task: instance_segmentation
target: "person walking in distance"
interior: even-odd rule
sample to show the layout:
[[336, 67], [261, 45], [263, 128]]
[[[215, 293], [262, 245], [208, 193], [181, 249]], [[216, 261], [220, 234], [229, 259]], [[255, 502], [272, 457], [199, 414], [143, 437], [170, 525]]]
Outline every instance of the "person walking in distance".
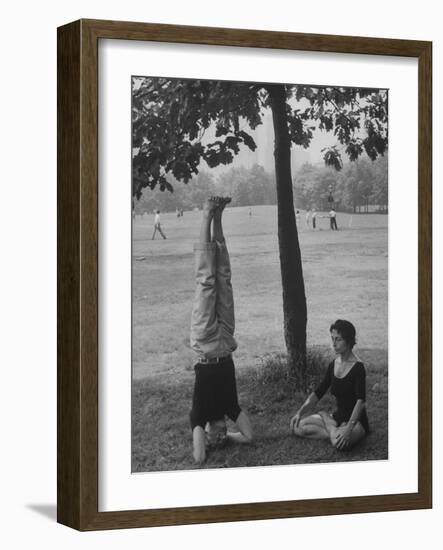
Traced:
[[163, 232], [161, 228], [160, 217], [160, 210], [157, 209], [155, 212], [154, 225], [154, 231], [152, 236], [152, 240], [156, 239], [155, 238], [156, 232], [158, 231], [163, 238], [163, 240], [167, 238]]
[[[204, 206], [203, 211], [199, 242], [194, 245], [196, 277], [196, 288], [191, 320], [190, 346], [197, 353], [198, 359], [194, 367], [195, 373], [195, 380], [190, 418], [192, 432], [194, 460], [200, 464], [206, 459], [206, 444], [218, 443], [228, 440], [238, 443], [250, 443], [253, 437], [249, 416], [239, 407], [236, 384], [235, 369], [232, 354], [237, 349], [237, 343], [234, 337], [235, 318], [230, 261], [222, 226], [222, 215], [225, 205], [232, 199], [220, 197], [209, 197]], [[238, 432], [227, 432], [225, 418], [230, 418], [236, 425]]]

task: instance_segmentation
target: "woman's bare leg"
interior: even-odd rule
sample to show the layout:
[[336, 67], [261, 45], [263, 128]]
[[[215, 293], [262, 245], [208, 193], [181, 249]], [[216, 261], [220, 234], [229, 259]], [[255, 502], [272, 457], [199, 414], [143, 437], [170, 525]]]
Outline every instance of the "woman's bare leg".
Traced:
[[329, 439], [329, 433], [326, 427], [323, 419], [320, 414], [315, 414], [302, 418], [298, 426], [294, 428], [294, 434], [300, 437], [311, 439]]
[[335, 433], [338, 428], [337, 422], [334, 419], [331, 415], [324, 411], [319, 411], [317, 416], [320, 416], [329, 435], [330, 436]]

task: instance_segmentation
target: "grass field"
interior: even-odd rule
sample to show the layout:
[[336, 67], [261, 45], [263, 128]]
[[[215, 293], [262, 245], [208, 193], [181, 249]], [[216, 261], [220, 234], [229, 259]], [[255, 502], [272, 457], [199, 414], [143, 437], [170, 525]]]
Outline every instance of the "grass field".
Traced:
[[[323, 442], [302, 441], [288, 435], [289, 418], [305, 397], [293, 391], [279, 359], [284, 350], [281, 285], [276, 228], [276, 208], [272, 206], [252, 207], [251, 217], [248, 208], [228, 208], [224, 215], [224, 229], [231, 257], [236, 310], [236, 336], [239, 346], [235, 354], [240, 403], [249, 413], [255, 429], [256, 441], [250, 446], [231, 446], [211, 454], [203, 467], [228, 467], [387, 458], [387, 391], [388, 239], [387, 216], [374, 214], [360, 215], [337, 214], [338, 231], [329, 231], [329, 219], [319, 218], [316, 232], [306, 226], [303, 211], [298, 224], [308, 307], [308, 346], [323, 358], [324, 367], [332, 357], [329, 342], [329, 324], [337, 318], [350, 319], [357, 328], [357, 352], [367, 367], [368, 412], [373, 433], [351, 453], [339, 453]], [[133, 384], [132, 471], [188, 469], [193, 468], [191, 438], [188, 418], [193, 386], [193, 354], [183, 343], [188, 337], [194, 287], [192, 246], [198, 236], [201, 212], [187, 212], [179, 219], [173, 214], [162, 214], [162, 227], [168, 238], [152, 240], [153, 216], [136, 217], [133, 234]]]

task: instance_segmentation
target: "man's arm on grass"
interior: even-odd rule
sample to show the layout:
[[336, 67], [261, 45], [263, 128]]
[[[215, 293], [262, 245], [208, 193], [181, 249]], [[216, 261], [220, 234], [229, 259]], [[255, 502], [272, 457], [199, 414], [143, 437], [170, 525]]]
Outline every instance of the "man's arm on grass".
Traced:
[[241, 411], [236, 421], [236, 425], [241, 432], [227, 432], [227, 438], [236, 443], [251, 443], [253, 439], [253, 433], [251, 424], [248, 415], [243, 411]]
[[205, 460], [206, 456], [205, 433], [201, 426], [196, 426], [193, 431], [193, 453], [194, 459], [197, 464], [202, 464]]

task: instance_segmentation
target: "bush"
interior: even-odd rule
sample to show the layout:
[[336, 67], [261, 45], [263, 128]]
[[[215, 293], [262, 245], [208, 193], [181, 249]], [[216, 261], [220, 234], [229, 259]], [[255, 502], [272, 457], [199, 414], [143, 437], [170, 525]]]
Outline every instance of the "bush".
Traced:
[[254, 370], [255, 374], [256, 382], [261, 385], [266, 385], [280, 383], [288, 383], [292, 386], [296, 381], [288, 367], [287, 359], [287, 355], [282, 353], [271, 353], [263, 356], [260, 360], [261, 366]]
[[[261, 367], [254, 370], [256, 383], [260, 385], [274, 385], [278, 384], [285, 385], [292, 391], [299, 389], [299, 377], [291, 371], [288, 364], [287, 355], [283, 353], [274, 353], [272, 354], [267, 354], [260, 359]], [[308, 393], [314, 389], [321, 379], [325, 371], [325, 367], [327, 360], [328, 350], [317, 347], [311, 347], [307, 349], [306, 359], [307, 363], [306, 368], [306, 386]]]

